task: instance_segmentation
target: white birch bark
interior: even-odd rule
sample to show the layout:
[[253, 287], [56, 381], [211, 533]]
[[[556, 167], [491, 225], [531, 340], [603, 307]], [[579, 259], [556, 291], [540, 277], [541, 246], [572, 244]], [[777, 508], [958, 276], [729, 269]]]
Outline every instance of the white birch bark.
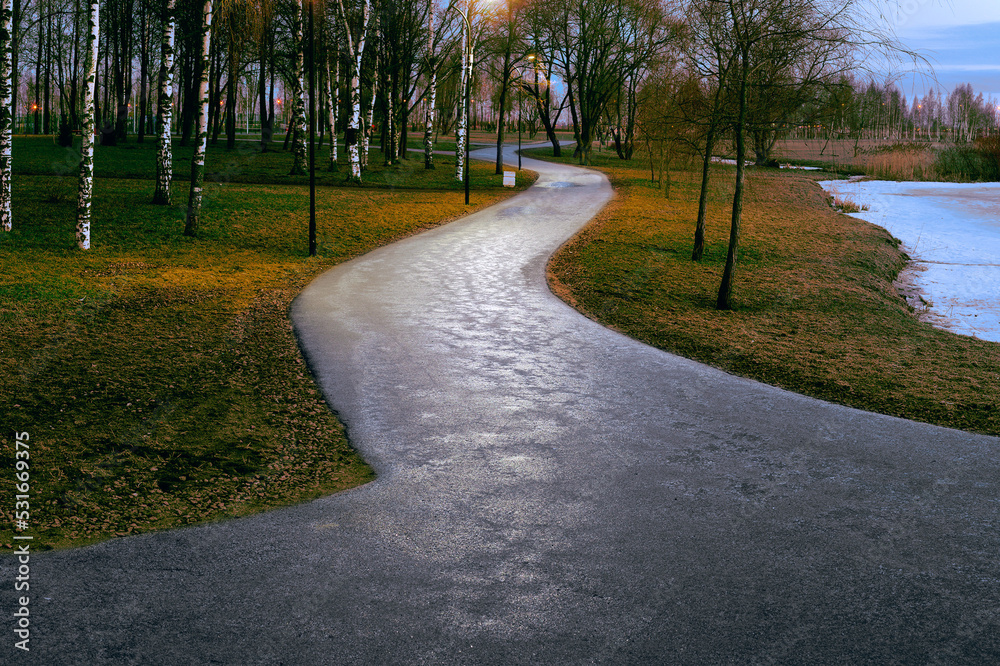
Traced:
[[187, 236], [195, 236], [198, 230], [200, 211], [202, 202], [208, 132], [209, 81], [211, 38], [211, 28], [213, 12], [213, 0], [205, 0], [203, 11], [201, 52], [199, 56], [201, 60], [201, 74], [199, 82], [198, 105], [198, 135], [192, 163], [191, 183], [187, 215], [184, 233]]
[[306, 126], [304, 92], [304, 46], [303, 23], [303, 0], [297, 0], [294, 26], [296, 49], [295, 70], [293, 80], [293, 111], [292, 115], [293, 131], [292, 141], [293, 163], [290, 175], [304, 175], [307, 171], [306, 136]]
[[89, 0], [88, 25], [84, 70], [85, 74], [82, 125], [81, 157], [80, 161], [76, 239], [79, 248], [83, 250], [91, 249], [91, 209], [93, 186], [93, 171], [95, 111], [94, 106], [98, 52], [100, 0]]
[[461, 183], [464, 177], [465, 155], [468, 128], [466, 106], [468, 78], [468, 39], [470, 38], [468, 26], [463, 30], [462, 47], [462, 68], [461, 85], [458, 103], [458, 111], [456, 135], [456, 180]]
[[335, 56], [335, 66], [331, 76], [329, 57], [326, 62], [327, 80], [329, 84], [327, 88], [327, 104], [329, 111], [329, 124], [331, 140], [329, 158], [329, 170], [334, 172], [337, 168], [338, 152], [337, 129], [339, 106], [339, 92], [340, 58], [338, 49]]
[[13, 99], [13, 0], [3, 0], [0, 16], [0, 68], [0, 231], [12, 231], [11, 187], [12, 183], [12, 141], [13, 119], [12, 113]]
[[351, 74], [351, 115], [348, 121], [348, 143], [347, 147], [351, 179], [360, 182], [361, 178], [361, 166], [359, 146], [361, 123], [361, 104], [360, 75], [365, 44], [365, 39], [370, 16], [371, 0], [364, 0], [362, 7], [362, 24], [359, 37], [355, 43], [342, 0], [338, 0], [341, 18], [344, 23], [347, 42], [352, 58], [353, 70]]
[[428, 0], [427, 5], [429, 35], [428, 40], [428, 61], [430, 80], [428, 95], [425, 108], [425, 122], [424, 143], [425, 169], [434, 169], [433, 152], [433, 140], [435, 116], [437, 62], [435, 54], [435, 33], [433, 0]]
[[175, 27], [175, 0], [167, 0], [161, 48], [160, 89], [158, 103], [158, 115], [159, 135], [156, 171], [156, 186], [153, 198], [153, 204], [171, 205], [172, 159], [172, 147], [171, 142], [172, 128]]
[[362, 148], [360, 160], [362, 169], [367, 168], [368, 162], [371, 132], [374, 119], [374, 110], [377, 92], [377, 87], [379, 64], [378, 56], [376, 55], [375, 69], [375, 74], [372, 78], [372, 84], [368, 109], [365, 115], [365, 121], [362, 133]]

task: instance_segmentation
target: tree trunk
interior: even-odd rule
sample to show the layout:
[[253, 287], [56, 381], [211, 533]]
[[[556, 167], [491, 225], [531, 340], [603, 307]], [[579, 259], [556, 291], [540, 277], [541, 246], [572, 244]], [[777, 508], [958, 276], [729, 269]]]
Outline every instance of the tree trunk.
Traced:
[[147, 102], [146, 91], [148, 75], [148, 43], [147, 34], [149, 27], [149, 21], [144, 6], [140, 7], [140, 51], [139, 55], [140, 77], [138, 107], [136, 111], [138, 116], [137, 129], [137, 143], [144, 143], [146, 124]]
[[[10, 77], [11, 87], [11, 102], [9, 106], [10, 112], [9, 112], [12, 123], [12, 135], [16, 125], [17, 112], [17, 97], [14, 91], [17, 91], [19, 86], [19, 50], [20, 46], [17, 39], [17, 32], [22, 16], [22, 9], [21, 0], [13, 0], [11, 28], [9, 32], [9, 36], [11, 49], [11, 73]], [[75, 72], [75, 68], [74, 71], [73, 81], [76, 82]], [[4, 0], [5, 7], [8, 0]], [[75, 20], [73, 24], [79, 24]]]
[[468, 73], [470, 69], [468, 61], [468, 41], [471, 37], [468, 33], [468, 27], [463, 30], [462, 49], [462, 65], [456, 127], [456, 179], [459, 183], [464, 181], [464, 177], [466, 146], [468, 139], [468, 110], [466, 109], [467, 91], [471, 84]]
[[371, 7], [371, 0], [364, 0], [362, 7], [362, 24], [359, 37], [356, 42], [353, 38], [342, 0], [338, 0], [340, 15], [344, 25], [349, 51], [352, 57], [351, 102], [351, 114], [345, 134], [345, 142], [348, 152], [350, 167], [350, 179], [356, 182], [361, 182], [361, 162], [359, 148], [361, 117], [361, 75], [362, 61]]
[[13, 112], [13, 46], [14, 34], [13, 11], [13, 0], [3, 0], [0, 16], [0, 231], [12, 231], [12, 209], [11, 205]]
[[152, 203], [160, 205], [171, 205], [172, 159], [171, 132], [173, 109], [173, 76], [175, 25], [175, 0], [167, 0], [166, 11], [164, 18], [164, 28], [161, 45], [161, 57], [158, 120], [159, 129], [156, 177], [156, 187]]
[[294, 25], [295, 43], [295, 70], [293, 74], [293, 108], [291, 122], [294, 127], [292, 135], [292, 143], [293, 163], [290, 175], [304, 175], [307, 170], [304, 88], [303, 76], [304, 70], [303, 4], [302, 0], [297, 0]]
[[702, 259], [705, 247], [705, 238], [706, 232], [705, 223], [707, 212], [708, 186], [709, 188], [711, 159], [715, 141], [715, 133], [716, 129], [713, 121], [706, 138], [705, 152], [702, 167], [702, 173], [697, 220], [692, 260], [697, 262]]
[[234, 24], [236, 13], [230, 11], [229, 22], [229, 41], [228, 58], [229, 62], [227, 83], [226, 116], [226, 147], [230, 150], [234, 149], [236, 144], [237, 108], [237, 88], [239, 73], [239, 51], [236, 45], [237, 36]]
[[503, 153], [504, 129], [504, 114], [510, 76], [510, 52], [508, 48], [504, 55], [504, 67], [502, 77], [499, 104], [497, 123], [497, 137], [496, 152], [495, 175], [499, 175], [503, 174]]
[[365, 116], [363, 127], [360, 134], [361, 142], [360, 162], [362, 170], [367, 169], [371, 136], [373, 128], [374, 112], [378, 91], [378, 80], [377, 73], [379, 69], [379, 60], [377, 50], [375, 53], [375, 64], [372, 79], [372, 83], [368, 107]]
[[209, 107], [208, 125], [211, 136], [211, 144], [216, 146], [221, 130], [221, 113], [222, 107], [220, 103], [222, 95], [222, 68], [223, 46], [219, 40], [215, 40], [211, 46], [211, 51], [209, 75]]
[[76, 237], [78, 247], [83, 250], [90, 250], [91, 222], [91, 206], [93, 186], [94, 124], [94, 105], [98, 51], [100, 0], [89, 0], [87, 50], [85, 55], [84, 74], [85, 78], [83, 108], [83, 120], [79, 180]]
[[338, 49], [335, 56], [335, 66], [333, 72], [330, 71], [329, 54], [326, 59], [327, 79], [328, 83], [326, 91], [327, 95], [328, 119], [330, 134], [330, 145], [328, 171], [334, 171], [338, 170], [338, 154], [337, 129], [338, 121], [339, 99], [340, 54]]
[[437, 86], [437, 60], [434, 50], [435, 29], [434, 20], [434, 7], [433, 0], [427, 0], [428, 28], [428, 50], [429, 86], [425, 103], [424, 154], [425, 162], [425, 169], [434, 169], [433, 150], [433, 140]]
[[746, 150], [744, 133], [747, 111], [747, 84], [749, 55], [745, 50], [742, 55], [738, 118], [734, 128], [736, 144], [736, 181], [732, 208], [730, 237], [726, 263], [716, 305], [718, 310], [732, 310], [732, 287], [738, 255], [745, 176], [745, 160]]
[[52, 53], [53, 17], [50, 5], [48, 8], [48, 16], [46, 20], [46, 58], [45, 71], [43, 111], [43, 133], [47, 135], [52, 133], [51, 120], [51, 111], [52, 69], [53, 55]]
[[573, 92], [572, 79], [567, 84], [567, 93], [573, 126], [574, 136], [576, 142], [576, 146], [574, 152], [574, 156], [582, 159], [583, 147], [580, 124]]
[[38, 40], [35, 67], [35, 85], [33, 105], [33, 119], [32, 134], [36, 135], [41, 134], [40, 130], [41, 126], [41, 68], [43, 60], [44, 32], [44, 22], [38, 21]]
[[261, 133], [260, 148], [261, 152], [267, 152], [268, 147], [273, 131], [270, 120], [268, 109], [268, 98], [266, 82], [267, 72], [267, 44], [268, 36], [261, 37], [259, 50], [260, 66], [258, 80], [258, 93], [259, 115]]
[[211, 28], [213, 9], [213, 0], [205, 0], [201, 30], [201, 49], [200, 54], [201, 66], [198, 87], [198, 136], [192, 163], [192, 171], [188, 207], [184, 235], [196, 236], [199, 226], [199, 218], [203, 195], [203, 186], [208, 134], [209, 79], [211, 44]]

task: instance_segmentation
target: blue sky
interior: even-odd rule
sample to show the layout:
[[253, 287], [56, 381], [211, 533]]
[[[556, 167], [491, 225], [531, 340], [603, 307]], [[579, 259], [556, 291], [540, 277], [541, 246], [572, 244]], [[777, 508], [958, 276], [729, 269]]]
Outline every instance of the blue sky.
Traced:
[[971, 83], [976, 91], [1000, 100], [1000, 0], [884, 0], [898, 38], [909, 47], [920, 51], [932, 62], [940, 87], [932, 81], [906, 77], [898, 83], [910, 99], [913, 94], [923, 95], [930, 86], [949, 90], [959, 83]]

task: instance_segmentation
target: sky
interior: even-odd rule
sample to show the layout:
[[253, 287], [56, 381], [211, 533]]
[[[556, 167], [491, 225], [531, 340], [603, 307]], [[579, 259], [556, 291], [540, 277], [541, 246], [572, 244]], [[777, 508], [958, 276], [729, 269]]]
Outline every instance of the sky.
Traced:
[[915, 94], [922, 96], [931, 87], [947, 91], [961, 83], [971, 83], [976, 92], [1000, 100], [1000, 0], [883, 0], [897, 36], [907, 47], [921, 51], [933, 67], [938, 83], [924, 77], [905, 76], [897, 84], [910, 99]]

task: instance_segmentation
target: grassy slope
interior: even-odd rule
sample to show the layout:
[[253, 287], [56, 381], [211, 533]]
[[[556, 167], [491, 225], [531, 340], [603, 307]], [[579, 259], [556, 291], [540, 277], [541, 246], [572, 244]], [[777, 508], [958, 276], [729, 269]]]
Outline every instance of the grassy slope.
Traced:
[[676, 173], [671, 199], [664, 199], [649, 181], [648, 171], [624, 166], [609, 158], [597, 163], [610, 176], [618, 196], [597, 219], [557, 253], [550, 265], [553, 288], [569, 302], [593, 318], [650, 344], [739, 374], [806, 394], [863, 409], [1000, 436], [1000, 345], [950, 333], [919, 323], [892, 284], [906, 260], [887, 231], [833, 211], [810, 173], [752, 169], [744, 216], [741, 254], [735, 284], [736, 311], [719, 313], [714, 307], [728, 240], [733, 167], [717, 167], [713, 174], [706, 258], [700, 263], [690, 261], [699, 182], [689, 173]]
[[[442, 158], [436, 171], [425, 172], [420, 161], [383, 169], [375, 152], [367, 179], [376, 187], [318, 188], [317, 201], [320, 258], [307, 259], [308, 190], [297, 184], [252, 185], [291, 165], [289, 154], [210, 150], [217, 174], [207, 192], [200, 238], [182, 237], [186, 182], [175, 183], [173, 208], [151, 206], [151, 182], [136, 179], [149, 162], [151, 146], [98, 149], [97, 164], [124, 178], [96, 180], [92, 251], [83, 254], [74, 247], [75, 179], [69, 176], [16, 174], [14, 182], [15, 231], [0, 239], [0, 349], [0, 419], [10, 431], [27, 431], [31, 437], [31, 519], [35, 548], [75, 545], [110, 537], [248, 513], [352, 487], [371, 479], [371, 471], [348, 445], [339, 421], [327, 408], [300, 355], [286, 313], [293, 298], [318, 272], [384, 244], [467, 212], [452, 162]], [[487, 163], [473, 169], [473, 202], [478, 208], [509, 194]], [[26, 172], [62, 149], [36, 141], [36, 145], [14, 145]], [[5, 514], [12, 521], [13, 451], [0, 461]], [[220, 179], [217, 165], [240, 164]]]

